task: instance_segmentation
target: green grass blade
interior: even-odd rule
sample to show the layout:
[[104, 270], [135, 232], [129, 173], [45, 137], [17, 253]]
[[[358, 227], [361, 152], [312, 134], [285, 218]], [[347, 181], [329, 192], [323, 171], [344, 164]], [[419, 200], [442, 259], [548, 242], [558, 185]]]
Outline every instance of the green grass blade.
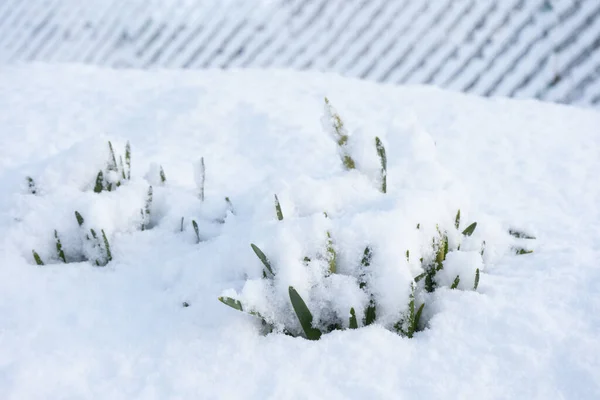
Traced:
[[105, 254], [106, 258], [106, 263], [109, 263], [111, 260], [112, 262], [112, 254], [110, 249], [110, 245], [107, 237], [104, 230], [102, 229], [101, 231], [103, 239], [104, 245]]
[[418, 332], [419, 330], [418, 328], [419, 324], [423, 309], [425, 304], [423, 302], [419, 308], [415, 316], [413, 323], [412, 331], [414, 332]]
[[387, 160], [385, 148], [380, 140], [377, 136], [375, 139], [377, 153], [380, 159], [381, 169], [381, 189], [382, 193], [387, 193]]
[[160, 173], [159, 173], [161, 182], [163, 185], [166, 181], [166, 176], [163, 168], [161, 164], [160, 169]]
[[56, 247], [58, 258], [62, 260], [65, 264], [67, 262], [66, 259], [62, 246], [61, 242], [58, 236], [57, 230], [54, 230], [54, 234], [56, 242]]
[[474, 222], [465, 229], [462, 233], [465, 236], [471, 236], [475, 230], [477, 226], [477, 224], [478, 223]]
[[201, 241], [199, 233], [199, 230], [198, 225], [195, 220], [192, 220], [193, 229], [194, 229], [196, 235], [197, 241], [197, 243], [200, 243]]
[[222, 302], [224, 304], [239, 311], [243, 311], [243, 308], [241, 302], [232, 298], [228, 297], [219, 297], [218, 300]]
[[474, 285], [474, 290], [477, 290], [479, 283], [480, 275], [480, 271], [478, 267], [476, 270]]
[[299, 321], [305, 333], [307, 339], [312, 340], [318, 340], [321, 336], [321, 332], [317, 329], [312, 327], [313, 317], [305, 302], [294, 288], [291, 285], [289, 288], [289, 294], [292, 305]]
[[524, 255], [533, 253], [533, 250], [528, 250], [521, 248], [517, 248], [519, 249], [515, 249], [517, 255]]
[[44, 264], [41, 258], [38, 253], [34, 250], [32, 250], [33, 257], [37, 265], [41, 266], [44, 265]]
[[364, 326], [368, 326], [374, 323], [376, 319], [376, 306], [374, 301], [372, 297], [365, 311]]
[[358, 328], [357, 317], [356, 319], [355, 309], [353, 308], [350, 309], [349, 328], [352, 329], [356, 329]]
[[127, 141], [125, 149], [125, 161], [127, 168], [127, 175], [126, 179], [130, 180], [131, 178], [131, 146], [129, 141]]
[[277, 219], [280, 221], [283, 220], [283, 215], [280, 203], [276, 194], [274, 195], [275, 201], [275, 206]]
[[329, 273], [333, 274], [337, 272], [337, 256], [333, 243], [330, 232], [327, 232], [327, 249], [326, 247], [329, 269]]
[[460, 278], [459, 275], [457, 275], [450, 288], [451, 289], [457, 289], [458, 286], [460, 282]]
[[108, 142], [110, 153], [110, 158], [108, 168], [109, 171], [117, 171], [118, 169], [115, 154], [112, 144], [109, 140]]
[[259, 247], [254, 244], [250, 244], [254, 252], [271, 275], [271, 276], [275, 276], [269, 260]]
[[457, 212], [455, 219], [455, 227], [458, 231], [460, 224], [460, 208]]
[[509, 233], [510, 235], [520, 239], [530, 239], [532, 240], [537, 238], [524, 232], [511, 229], [510, 228]]
[[76, 220], [77, 220], [79, 226], [82, 227], [84, 223], [84, 220], [80, 213], [77, 211], [75, 211]]
[[103, 189], [103, 180], [104, 180], [102, 171], [99, 171], [97, 175], [96, 181], [94, 189], [95, 194], [96, 193], [101, 193]]

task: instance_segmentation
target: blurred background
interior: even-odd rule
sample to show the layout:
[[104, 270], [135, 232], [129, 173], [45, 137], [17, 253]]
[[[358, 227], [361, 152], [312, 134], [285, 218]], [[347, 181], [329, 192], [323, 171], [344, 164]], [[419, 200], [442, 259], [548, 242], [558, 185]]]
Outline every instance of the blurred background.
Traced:
[[394, 84], [429, 84], [480, 95], [522, 97], [600, 108], [600, 0], [242, 0], [0, 0], [0, 65], [26, 62], [81, 63], [118, 68], [288, 68], [338, 72], [347, 76]]

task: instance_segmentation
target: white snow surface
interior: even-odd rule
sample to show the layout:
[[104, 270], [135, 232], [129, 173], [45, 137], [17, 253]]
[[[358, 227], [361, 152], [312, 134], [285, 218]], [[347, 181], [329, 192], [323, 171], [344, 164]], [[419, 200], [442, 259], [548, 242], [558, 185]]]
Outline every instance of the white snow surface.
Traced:
[[[20, 65], [0, 68], [0, 397], [4, 399], [363, 399], [600, 399], [600, 183], [600, 113], [528, 100], [485, 99], [423, 86], [386, 86], [326, 74], [286, 71], [116, 71], [77, 66]], [[335, 331], [314, 342], [277, 333], [261, 336], [258, 319], [225, 306], [216, 299], [223, 294], [237, 297], [267, 318], [298, 324], [286, 298], [288, 286], [293, 285], [318, 317], [319, 305], [330, 304], [341, 314], [354, 305], [360, 318], [368, 300], [353, 278], [366, 244], [373, 245], [372, 278], [381, 303], [377, 324], [355, 330]], [[430, 295], [420, 295], [426, 328], [408, 340], [388, 330], [406, 309], [411, 279], [422, 271], [416, 259], [425, 255], [437, 228], [451, 230], [458, 207], [462, 215], [461, 229], [474, 220], [479, 224], [472, 238], [449, 232], [450, 244], [464, 251], [450, 253], [438, 278], [447, 286], [461, 273], [459, 290], [440, 288]], [[86, 218], [86, 225], [107, 231], [114, 258], [105, 268], [87, 262], [60, 263], [56, 255], [53, 232], [58, 230], [68, 261], [77, 261], [82, 251], [81, 233], [73, 214], [76, 209]], [[93, 193], [96, 172], [107, 164], [108, 139], [120, 156], [128, 140], [132, 147], [132, 178], [114, 192]], [[334, 139], [320, 126], [325, 95], [340, 113], [350, 137], [348, 146], [358, 170], [344, 171]], [[319, 278], [324, 262], [302, 263], [303, 257], [323, 251], [330, 230], [339, 259], [340, 271], [326, 282]], [[379, 163], [373, 142], [376, 135], [385, 143], [388, 161], [388, 194], [379, 192]], [[264, 288], [261, 264], [249, 245], [257, 243], [273, 262], [276, 275], [271, 288]], [[150, 230], [138, 230], [149, 184], [154, 187]], [[205, 202], [199, 200], [197, 164], [202, 156], [205, 162]], [[511, 227], [536, 235], [536, 240], [516, 239], [506, 233]], [[276, 220], [273, 194], [281, 201], [284, 221]], [[28, 194], [25, 176], [34, 178], [39, 193]], [[517, 257], [511, 250], [517, 244], [535, 252]], [[478, 291], [471, 290], [476, 267], [482, 270]], [[47, 265], [36, 266], [30, 250], [36, 250]], [[198, 221], [200, 244], [189, 223]], [[162, 185], [157, 172], [163, 167], [168, 181]], [[235, 212], [229, 211], [224, 197], [230, 197]], [[478, 253], [486, 240], [484, 259]]]

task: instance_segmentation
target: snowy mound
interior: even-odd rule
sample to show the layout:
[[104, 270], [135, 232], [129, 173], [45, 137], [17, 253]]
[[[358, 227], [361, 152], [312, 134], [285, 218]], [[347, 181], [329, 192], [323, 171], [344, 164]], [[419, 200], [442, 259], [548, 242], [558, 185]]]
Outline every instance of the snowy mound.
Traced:
[[[600, 171], [597, 113], [538, 103], [480, 99], [423, 87], [393, 88], [326, 75], [286, 72], [137, 72], [36, 66], [2, 69], [0, 76], [0, 237], [0, 349], [0, 389], [11, 398], [272, 398], [371, 397], [470, 398], [597, 397], [600, 347], [597, 311], [600, 302], [594, 294], [600, 275], [597, 266], [600, 187], [589, 183]], [[276, 333], [306, 336], [290, 293], [292, 286], [312, 313], [314, 329], [330, 333], [313, 342]], [[349, 138], [339, 147], [322, 99], [327, 95], [343, 122]], [[404, 335], [413, 292], [416, 306], [425, 304], [418, 332], [410, 339]], [[426, 267], [434, 264], [445, 242], [448, 249], [433, 279], [437, 290], [427, 290]], [[220, 295], [234, 299], [255, 315], [241, 314], [217, 301]], [[374, 298], [378, 307], [376, 323], [366, 324], [366, 312]], [[387, 163], [384, 175], [375, 137], [385, 146]], [[268, 269], [253, 250], [251, 242], [268, 257]], [[260, 318], [275, 332], [263, 337]], [[354, 168], [345, 168], [345, 154], [351, 155]], [[352, 330], [351, 308], [361, 329]], [[537, 236], [537, 240], [522, 238], [522, 231]]]

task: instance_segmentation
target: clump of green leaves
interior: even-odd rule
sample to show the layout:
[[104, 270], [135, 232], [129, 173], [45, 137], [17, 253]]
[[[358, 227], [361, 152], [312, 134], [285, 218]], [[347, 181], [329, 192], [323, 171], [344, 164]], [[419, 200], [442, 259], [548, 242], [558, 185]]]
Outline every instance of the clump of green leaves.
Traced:
[[[122, 156], [119, 156], [119, 164], [117, 164], [117, 158], [112, 143], [108, 140], [109, 156], [105, 169], [101, 170], [97, 173], [93, 190], [96, 193], [100, 193], [104, 191], [112, 191], [121, 185], [123, 181], [131, 179], [131, 148], [129, 142], [127, 142], [125, 150], [125, 159], [126, 165], [124, 165]], [[117, 181], [111, 181], [108, 179], [114, 179], [115, 176]]]
[[84, 228], [85, 221], [81, 214], [77, 211], [75, 211], [75, 216], [79, 226], [85, 234], [84, 238], [95, 256], [94, 262], [96, 266], [106, 266], [112, 259], [112, 254], [108, 238], [103, 229], [101, 231], [101, 238], [97, 235], [96, 231], [92, 228], [89, 229], [89, 234], [85, 233], [85, 226]]
[[344, 167], [348, 170], [355, 169], [355, 163], [349, 153], [348, 146], [348, 140], [349, 138], [348, 133], [340, 116], [332, 106], [327, 98], [325, 98], [325, 107], [324, 124], [331, 126], [330, 130], [333, 134], [335, 140], [338, 145], [340, 154]]
[[412, 338], [415, 332], [419, 331], [419, 324], [422, 312], [424, 307], [424, 302], [415, 313], [415, 293], [416, 285], [413, 283], [411, 286], [411, 293], [409, 297], [409, 303], [408, 310], [405, 314], [401, 320], [394, 325], [395, 330], [401, 335], [405, 337]]

